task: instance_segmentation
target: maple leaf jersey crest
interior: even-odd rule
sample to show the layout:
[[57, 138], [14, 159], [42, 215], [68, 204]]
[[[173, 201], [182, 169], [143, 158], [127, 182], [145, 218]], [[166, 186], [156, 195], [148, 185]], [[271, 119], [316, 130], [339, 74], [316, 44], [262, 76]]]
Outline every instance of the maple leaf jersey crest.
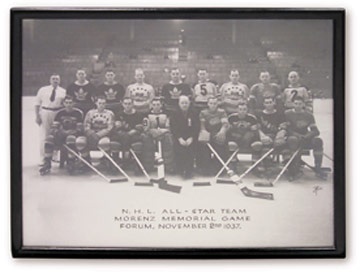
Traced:
[[178, 87], [174, 87], [173, 89], [169, 91], [170, 95], [171, 95], [171, 99], [179, 99], [180, 95], [182, 94], [182, 90], [177, 88]]
[[108, 90], [104, 92], [107, 100], [116, 100], [116, 98], [118, 91], [112, 88], [109, 88]]
[[86, 99], [88, 92], [83, 89], [84, 88], [79, 88], [78, 90], [74, 92], [75, 96], [77, 100], [82, 101], [86, 100]]

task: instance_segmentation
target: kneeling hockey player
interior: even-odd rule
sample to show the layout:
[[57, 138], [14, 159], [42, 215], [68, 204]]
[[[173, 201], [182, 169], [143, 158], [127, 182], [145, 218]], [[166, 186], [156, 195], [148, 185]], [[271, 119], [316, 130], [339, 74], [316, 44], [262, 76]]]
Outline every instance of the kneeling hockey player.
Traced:
[[[300, 148], [300, 149], [312, 149], [314, 158], [315, 170], [317, 176], [323, 179], [326, 178], [326, 174], [322, 172], [321, 168], [323, 156], [323, 142], [321, 138], [319, 138], [320, 133], [316, 125], [315, 120], [313, 115], [305, 109], [305, 102], [303, 97], [294, 97], [294, 109], [288, 110], [285, 113], [285, 119], [288, 124], [287, 128], [288, 134], [287, 144], [291, 152], [293, 152]], [[289, 180], [293, 180], [301, 176], [302, 173], [299, 169], [301, 162], [301, 150], [299, 154], [293, 161], [288, 170], [289, 172]]]
[[[83, 120], [83, 113], [78, 109], [73, 107], [74, 103], [73, 97], [69, 96], [66, 96], [63, 102], [65, 108], [59, 111], [55, 116], [53, 124], [49, 135], [46, 137], [44, 147], [45, 152], [44, 157], [44, 164], [39, 171], [41, 175], [43, 175], [49, 172], [51, 168], [51, 161], [53, 153], [55, 149], [60, 149], [63, 153], [65, 149], [62, 149], [63, 144], [72, 145], [75, 141], [76, 137], [81, 136], [83, 132], [83, 128], [82, 124]], [[74, 160], [72, 154], [67, 154], [67, 167], [70, 174], [73, 170], [74, 166]]]

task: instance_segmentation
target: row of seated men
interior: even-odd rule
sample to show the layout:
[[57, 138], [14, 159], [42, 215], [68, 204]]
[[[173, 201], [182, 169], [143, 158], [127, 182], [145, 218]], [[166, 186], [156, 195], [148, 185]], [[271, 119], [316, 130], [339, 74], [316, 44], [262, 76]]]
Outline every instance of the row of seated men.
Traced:
[[[193, 177], [195, 171], [202, 175], [212, 175], [221, 168], [221, 164], [213, 158], [207, 144], [210, 144], [225, 161], [231, 152], [238, 149], [243, 152], [252, 153], [254, 161], [258, 158], [267, 150], [274, 147], [288, 157], [300, 147], [306, 149], [313, 149], [315, 169], [317, 174], [321, 176], [321, 169], [323, 149], [323, 141], [318, 137], [319, 133], [313, 114], [306, 108], [307, 96], [295, 95], [291, 98], [292, 106], [285, 104], [286, 111], [279, 110], [277, 95], [262, 96], [262, 107], [250, 114], [249, 111], [251, 100], [244, 98], [235, 104], [229, 99], [230, 104], [224, 98], [213, 96], [207, 96], [206, 103], [198, 104], [197, 100], [184, 94], [171, 97], [173, 103], [166, 105], [166, 97], [162, 98], [156, 97], [152, 98], [149, 112], [138, 111], [134, 99], [130, 97], [122, 97], [122, 107], [113, 112], [105, 96], [98, 95], [95, 99], [96, 108], [85, 111], [75, 108], [76, 102], [74, 96], [67, 95], [63, 101], [64, 109], [60, 110], [55, 116], [52, 128], [45, 141], [44, 147], [45, 151], [44, 164], [39, 171], [43, 172], [51, 168], [51, 159], [54, 149], [66, 144], [78, 153], [89, 162], [91, 162], [89, 152], [100, 147], [111, 155], [116, 162], [125, 168], [137, 166], [129, 152], [130, 148], [137, 154], [145, 168], [151, 172], [155, 166], [155, 153], [158, 147], [157, 143], [161, 142], [166, 173], [178, 173], [185, 178]], [[290, 180], [299, 177], [301, 156], [290, 165], [288, 174]], [[72, 154], [68, 154], [67, 167], [71, 174], [77, 169], [83, 170], [83, 166], [75, 164], [76, 160]]]

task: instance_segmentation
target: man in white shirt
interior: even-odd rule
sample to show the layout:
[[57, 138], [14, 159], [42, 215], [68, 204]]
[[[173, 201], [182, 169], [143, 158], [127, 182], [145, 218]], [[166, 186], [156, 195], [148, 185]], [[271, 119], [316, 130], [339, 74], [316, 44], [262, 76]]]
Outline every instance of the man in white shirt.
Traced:
[[66, 93], [65, 89], [59, 86], [60, 82], [60, 77], [57, 73], [50, 76], [50, 85], [44, 86], [39, 89], [36, 97], [35, 111], [36, 117], [36, 122], [40, 127], [40, 154], [41, 158], [44, 158], [44, 143], [46, 136], [50, 133], [50, 129], [53, 123], [56, 112], [62, 108], [63, 108], [63, 101], [65, 97]]

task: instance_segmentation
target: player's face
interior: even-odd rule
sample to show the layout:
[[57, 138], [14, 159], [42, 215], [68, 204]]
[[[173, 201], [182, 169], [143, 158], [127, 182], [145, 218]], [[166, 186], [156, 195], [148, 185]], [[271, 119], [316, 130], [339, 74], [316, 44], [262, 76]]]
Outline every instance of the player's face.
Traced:
[[294, 84], [298, 82], [299, 81], [299, 77], [297, 73], [293, 72], [294, 73], [290, 73], [288, 77], [289, 82], [290, 84]]
[[104, 99], [98, 99], [96, 103], [97, 108], [99, 111], [103, 111], [105, 108], [106, 104], [106, 100]]
[[127, 99], [123, 101], [123, 106], [125, 111], [128, 111], [132, 109], [133, 108], [133, 104], [131, 100]]
[[266, 73], [261, 73], [259, 78], [261, 82], [265, 84], [265, 83], [269, 83], [270, 81], [270, 77], [269, 73], [264, 72]]
[[208, 76], [207, 72], [204, 70], [200, 70], [198, 73], [198, 75], [199, 81], [204, 82], [207, 80], [207, 76]]
[[107, 72], [105, 75], [106, 81], [109, 82], [113, 82], [115, 77], [115, 74], [112, 72]]
[[274, 109], [275, 103], [272, 99], [267, 99], [265, 100], [264, 101], [264, 105], [265, 109], [269, 110], [273, 110]]
[[67, 100], [64, 100], [63, 104], [64, 104], [65, 109], [70, 110], [73, 108], [73, 100], [69, 99], [65, 99]]
[[161, 106], [162, 108], [161, 103], [160, 101], [153, 101], [152, 103], [152, 107], [155, 112], [157, 112], [161, 111]]
[[77, 72], [76, 75], [78, 81], [85, 81], [86, 79], [86, 75], [85, 71], [80, 70], [80, 71]]
[[246, 105], [242, 105], [242, 104], [238, 106], [238, 112], [240, 116], [245, 116], [247, 113], [247, 107]]
[[52, 75], [54, 76], [51, 76], [50, 80], [50, 84], [53, 86], [58, 86], [60, 83], [60, 76], [56, 75]]
[[217, 109], [218, 104], [218, 100], [216, 99], [210, 99], [208, 102], [208, 106], [210, 111], [213, 111]]
[[190, 101], [187, 99], [180, 99], [179, 102], [179, 106], [182, 111], [187, 111], [189, 109], [190, 105]]
[[180, 80], [180, 71], [178, 70], [172, 70], [170, 74], [171, 80], [175, 82], [181, 81]]
[[230, 79], [232, 83], [238, 83], [240, 78], [240, 76], [238, 72], [236, 72], [232, 71], [230, 75]]
[[305, 103], [303, 101], [299, 100], [295, 100], [294, 103], [294, 107], [295, 111], [302, 111], [304, 109]]
[[135, 74], [135, 78], [136, 82], [141, 83], [144, 81], [145, 77], [144, 73], [142, 72], [136, 72]]

